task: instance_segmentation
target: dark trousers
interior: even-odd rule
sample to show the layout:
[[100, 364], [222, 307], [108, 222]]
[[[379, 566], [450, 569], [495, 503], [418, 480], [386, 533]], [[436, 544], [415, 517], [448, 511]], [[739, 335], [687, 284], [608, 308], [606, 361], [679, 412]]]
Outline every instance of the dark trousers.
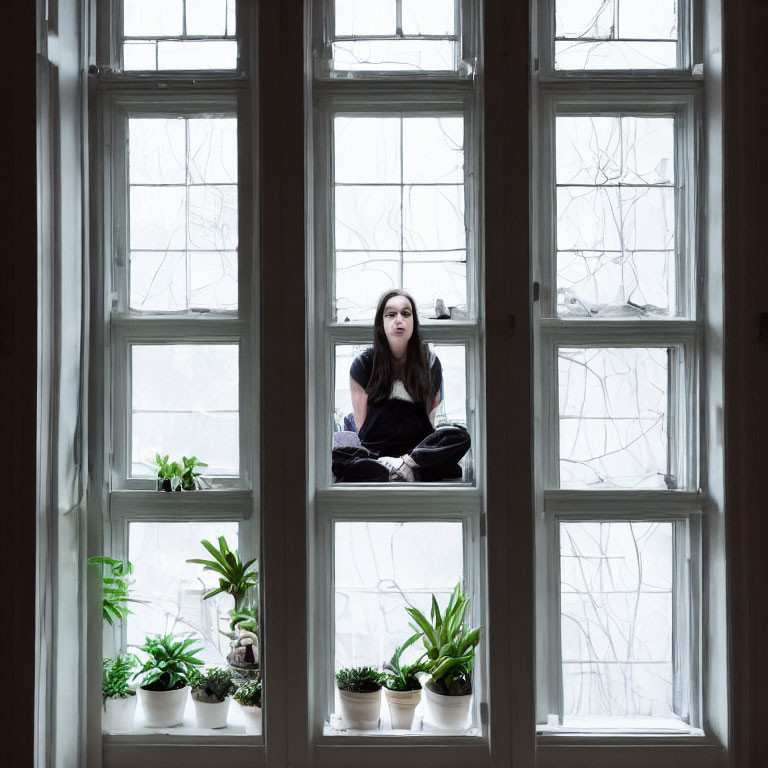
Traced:
[[[470, 448], [470, 438], [466, 428], [459, 426], [449, 425], [435, 430], [410, 451], [410, 456], [418, 466], [414, 471], [417, 482], [432, 482], [462, 478], [462, 471], [458, 463]], [[336, 482], [384, 482], [389, 480], [389, 469], [375, 460], [379, 455], [360, 444], [355, 445], [353, 439], [352, 444], [334, 448], [332, 452], [332, 470]]]

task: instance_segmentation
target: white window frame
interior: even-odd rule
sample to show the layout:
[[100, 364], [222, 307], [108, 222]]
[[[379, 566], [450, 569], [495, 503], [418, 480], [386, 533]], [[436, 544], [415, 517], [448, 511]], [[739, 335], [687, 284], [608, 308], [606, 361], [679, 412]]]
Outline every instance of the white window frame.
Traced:
[[[392, 737], [383, 732], [365, 736], [325, 736], [322, 728], [333, 710], [334, 634], [334, 616], [333, 535], [335, 521], [425, 521], [460, 520], [464, 527], [464, 582], [471, 599], [472, 622], [487, 624], [487, 603], [485, 549], [483, 398], [479, 396], [483, 366], [483, 309], [478, 288], [482, 274], [480, 207], [480, 102], [467, 68], [454, 72], [377, 72], [331, 73], [317, 64], [313, 81], [313, 248], [309, 268], [312, 303], [309, 367], [319, 375], [310, 376], [309, 424], [313, 426], [309, 444], [315, 448], [310, 471], [310, 562], [312, 569], [310, 628], [312, 690], [310, 701], [312, 743], [321, 747], [353, 748], [392, 744]], [[330, 468], [336, 344], [372, 344], [373, 322], [337, 322], [334, 304], [335, 261], [333, 237], [333, 120], [336, 115], [464, 115], [464, 187], [467, 230], [467, 320], [420, 321], [422, 339], [429, 343], [466, 345], [467, 423], [472, 441], [473, 482], [415, 484], [391, 486], [373, 483], [333, 484]], [[450, 736], [414, 734], [397, 742], [413, 749], [450, 743], [457, 750], [444, 758], [457, 766], [488, 745], [488, 691], [486, 646], [481, 639], [474, 674], [474, 721], [480, 735]], [[315, 50], [330, 52], [333, 0], [316, 0]], [[476, 25], [468, 0], [460, 0], [464, 21], [461, 25], [465, 60], [473, 49], [470, 32]]]
[[[533, 0], [533, 7], [538, 33], [538, 47], [533, 69], [538, 69], [542, 78], [558, 80], [588, 80], [595, 79], [624, 80], [628, 79], [645, 80], [654, 79], [658, 80], [679, 78], [681, 74], [690, 73], [693, 63], [694, 46], [700, 33], [698, 26], [700, 19], [693, 19], [691, 6], [695, 0], [677, 0], [678, 15], [677, 66], [658, 70], [645, 69], [641, 70], [613, 69], [566, 70], [555, 68], [555, 12], [557, 0]], [[698, 28], [693, 28], [696, 20]]]
[[[534, 417], [539, 427], [534, 447], [536, 528], [536, 634], [537, 638], [536, 691], [537, 745], [562, 746], [564, 737], [572, 744], [611, 739], [616, 743], [703, 743], [704, 737], [702, 606], [702, 518], [708, 513], [701, 496], [706, 474], [701, 459], [699, 426], [703, 412], [699, 397], [704, 334], [699, 314], [699, 186], [701, 159], [699, 148], [701, 80], [691, 75], [691, 44], [690, 3], [679, 0], [678, 67], [671, 70], [601, 70], [571, 71], [554, 69], [554, 0], [546, 0], [533, 5], [538, 25], [534, 38], [533, 97], [533, 162], [532, 169], [534, 290]], [[689, 732], [672, 735], [649, 729], [636, 737], [620, 730], [605, 732], [547, 727], [548, 715], [562, 716], [559, 549], [558, 524], [562, 520], [595, 521], [674, 521], [678, 530], [686, 530], [686, 548], [675, 547], [676, 618], [673, 633], [676, 702], [687, 696]], [[557, 315], [555, 129], [557, 115], [668, 116], [675, 117], [675, 267], [676, 315], [663, 318], [564, 318]], [[559, 347], [647, 347], [680, 349], [682, 373], [669, 371], [669, 464], [680, 476], [675, 490], [568, 490], [559, 488], [559, 448], [557, 351]], [[604, 753], [595, 764], [606, 765], [611, 761]], [[678, 586], [683, 575], [687, 582], [682, 594]]]

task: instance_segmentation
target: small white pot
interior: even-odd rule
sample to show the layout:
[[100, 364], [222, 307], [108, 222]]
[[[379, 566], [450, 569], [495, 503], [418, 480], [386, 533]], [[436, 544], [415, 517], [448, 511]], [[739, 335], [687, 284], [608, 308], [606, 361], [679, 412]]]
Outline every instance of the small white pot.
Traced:
[[428, 682], [424, 687], [430, 722], [439, 730], [454, 731], [463, 731], [469, 727], [469, 714], [471, 698], [471, 694], [455, 696], [439, 694], [432, 690]]
[[412, 727], [415, 709], [419, 704], [421, 697], [421, 690], [405, 691], [394, 691], [384, 688], [384, 693], [389, 707], [391, 718], [391, 724], [393, 729], [399, 729], [410, 730]]
[[169, 691], [151, 691], [140, 687], [140, 694], [146, 727], [171, 727], [183, 724], [183, 718], [189, 686]]
[[240, 704], [244, 717], [245, 733], [251, 735], [262, 735], [262, 710], [260, 707], [253, 705], [246, 705]]
[[198, 700], [192, 695], [196, 713], [198, 727], [203, 728], [215, 729], [227, 727], [227, 720], [230, 701], [230, 697], [225, 698], [223, 702], [210, 702]]
[[132, 733], [137, 699], [135, 692], [123, 698], [108, 698], [103, 700], [102, 719], [102, 731], [105, 733]]
[[341, 704], [341, 712], [342, 728], [357, 730], [374, 730], [378, 728], [380, 716], [381, 702], [381, 696], [380, 689], [373, 692], [352, 692], [339, 689]]

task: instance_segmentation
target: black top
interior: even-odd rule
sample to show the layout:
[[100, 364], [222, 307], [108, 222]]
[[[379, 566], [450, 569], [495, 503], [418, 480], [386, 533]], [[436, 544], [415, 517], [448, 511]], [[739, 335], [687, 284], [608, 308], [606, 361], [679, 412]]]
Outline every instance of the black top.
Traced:
[[[424, 402], [409, 402], [403, 399], [391, 397], [375, 404], [368, 400], [366, 419], [358, 433], [363, 446], [381, 456], [400, 456], [411, 451], [428, 435], [434, 431]], [[350, 369], [350, 377], [362, 387], [366, 389], [372, 373], [373, 365], [373, 347], [363, 351], [353, 362]], [[442, 388], [442, 369], [439, 359], [430, 352], [430, 378], [434, 385], [433, 390], [435, 394]]]

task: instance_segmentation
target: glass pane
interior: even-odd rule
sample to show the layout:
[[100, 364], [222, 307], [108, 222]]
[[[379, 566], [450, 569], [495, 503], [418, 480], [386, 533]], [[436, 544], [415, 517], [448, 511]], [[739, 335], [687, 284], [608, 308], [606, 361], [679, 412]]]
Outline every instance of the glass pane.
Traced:
[[227, 0], [186, 0], [186, 34], [191, 35], [220, 36], [226, 35], [227, 5]]
[[641, 3], [636, 0], [556, 0], [555, 67], [559, 69], [593, 70], [598, 69], [665, 69], [677, 66], [677, 0], [651, 0]]
[[402, 0], [402, 23], [404, 35], [437, 35], [450, 36], [455, 33], [455, 7], [454, 0]]
[[209, 465], [203, 472], [209, 476], [237, 476], [239, 469], [239, 413], [238, 344], [168, 344], [140, 345], [132, 345], [132, 477], [151, 477], [155, 475], [155, 453], [169, 454], [172, 460], [194, 455]]
[[336, 36], [394, 35], [396, 31], [396, 0], [336, 0], [334, 11]]
[[235, 0], [146, 0], [124, 0], [124, 23], [123, 66], [126, 71], [145, 70], [187, 70], [232, 69], [237, 67], [237, 41], [233, 39], [235, 32]]
[[660, 488], [675, 487], [668, 465], [668, 433], [669, 407], [668, 390], [670, 350], [663, 348], [563, 348], [558, 349], [560, 457], [560, 488]]
[[676, 269], [675, 174], [674, 117], [560, 116], [557, 120], [556, 176], [557, 180], [558, 313], [562, 315], [591, 316], [664, 316], [675, 313]]
[[235, 118], [130, 118], [129, 125], [130, 242], [131, 250], [130, 307], [142, 311], [185, 311], [192, 309], [237, 310], [238, 193], [237, 182], [237, 122]]
[[183, 34], [183, 0], [164, 0], [160, 3], [155, 0], [124, 0], [124, 33], [126, 37], [138, 36], [142, 37], [159, 36], [179, 36]]
[[653, 717], [674, 718], [673, 647], [673, 582], [674, 524], [655, 522], [560, 522], [561, 625], [564, 722], [573, 724], [588, 717], [592, 726], [602, 724], [592, 719]]
[[457, 316], [466, 317], [466, 228], [464, 216], [463, 117], [446, 115], [441, 117], [396, 117], [340, 116], [335, 119], [334, 160], [335, 185], [336, 317], [340, 320], [372, 320], [379, 295], [391, 287], [401, 287], [411, 292], [417, 301], [417, 309], [422, 318], [434, 317], [437, 300], [457, 310]]
[[[237, 522], [191, 522], [173, 523], [131, 522], [128, 531], [128, 558], [134, 567], [133, 597], [144, 602], [130, 605], [132, 613], [126, 620], [128, 652], [136, 652], [136, 646], [143, 644], [146, 637], [161, 634], [193, 637], [203, 649], [198, 655], [207, 667], [227, 665], [226, 656], [230, 652], [229, 619], [227, 613], [232, 607], [232, 597], [221, 594], [207, 600], [203, 599], [204, 593], [218, 585], [216, 574], [203, 570], [202, 566], [185, 562], [190, 558], [208, 558], [200, 543], [203, 538], [216, 543], [219, 536], [225, 536], [230, 549], [238, 548], [239, 526]], [[239, 706], [230, 705], [226, 729], [217, 729], [216, 734], [244, 733], [243, 719]], [[193, 699], [188, 695], [184, 716], [184, 728], [197, 728]], [[157, 732], [157, 728], [144, 730], [141, 697], [138, 698], [134, 732]], [[211, 734], [210, 729], [199, 733]]]
[[456, 69], [456, 43], [446, 40], [397, 39], [393, 40], [352, 40], [332, 43], [333, 54], [332, 67], [340, 71], [402, 71], [406, 72], [429, 71], [451, 71]]
[[[413, 633], [409, 626], [411, 619], [404, 609], [413, 606], [428, 615], [433, 593], [442, 609], [446, 606], [454, 587], [463, 579], [463, 528], [461, 522], [336, 522], [334, 526], [335, 670], [347, 667], [370, 666], [380, 671], [396, 649]], [[417, 709], [412, 730], [432, 731], [429, 719], [424, 723], [425, 706], [422, 700]], [[423, 651], [419, 642], [406, 650], [401, 661], [412, 664]], [[389, 710], [382, 695], [381, 724], [383, 731], [391, 728]], [[331, 715], [331, 726], [340, 727], [339, 719]], [[336, 712], [340, 712], [338, 691], [335, 706]]]

